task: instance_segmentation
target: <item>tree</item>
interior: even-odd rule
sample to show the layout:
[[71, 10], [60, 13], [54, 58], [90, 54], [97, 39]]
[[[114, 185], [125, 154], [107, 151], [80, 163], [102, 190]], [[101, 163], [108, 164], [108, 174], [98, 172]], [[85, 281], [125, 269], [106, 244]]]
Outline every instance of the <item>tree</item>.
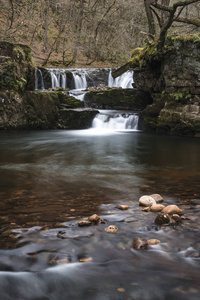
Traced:
[[[156, 18], [158, 22], [160, 29], [160, 31], [158, 41], [158, 50], [163, 50], [166, 38], [167, 32], [174, 22], [180, 22], [190, 24], [195, 26], [200, 27], [200, 20], [197, 18], [188, 18], [187, 16], [183, 17], [182, 16], [182, 12], [183, 14], [185, 8], [192, 4], [200, 2], [200, 0], [191, 0], [179, 1], [174, 3], [170, 6], [169, 7], [170, 1], [168, 0], [162, 0], [160, 4], [158, 0], [144, 0], [145, 7], [148, 6], [148, 10], [151, 10]], [[149, 23], [154, 24], [154, 18], [149, 18], [148, 16], [150, 15], [147, 15], [148, 21]], [[152, 32], [149, 33], [152, 34]]]

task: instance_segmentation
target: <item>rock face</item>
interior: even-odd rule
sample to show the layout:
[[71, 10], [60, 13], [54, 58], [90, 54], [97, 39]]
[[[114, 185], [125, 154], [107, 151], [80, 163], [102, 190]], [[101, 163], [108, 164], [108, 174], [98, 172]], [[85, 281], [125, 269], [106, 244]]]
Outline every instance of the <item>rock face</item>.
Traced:
[[12, 90], [19, 91], [30, 90], [34, 90], [35, 84], [35, 68], [31, 56], [31, 50], [29, 46], [21, 44], [14, 44], [0, 41], [0, 66], [1, 64], [0, 73], [0, 90]]
[[84, 109], [76, 109], [79, 107], [83, 107], [84, 103], [61, 92], [51, 92], [27, 91], [22, 93], [18, 93], [14, 91], [2, 91], [0, 94], [0, 129], [54, 129], [58, 128], [77, 129], [84, 129], [90, 127], [91, 124], [94, 117], [99, 111]]
[[148, 104], [152, 103], [152, 99], [150, 95], [149, 94], [145, 92], [141, 92], [135, 89], [131, 89], [113, 88], [114, 89], [109, 89], [101, 91], [91, 91], [85, 95], [85, 96], [84, 100], [87, 107], [90, 107], [100, 109], [127, 109], [140, 110], [145, 108]]
[[193, 36], [188, 36], [187, 38], [177, 37], [167, 39], [165, 53], [161, 56], [156, 50], [156, 44], [153, 43], [135, 53], [130, 63], [134, 70], [134, 85], [137, 89], [149, 93], [153, 99], [153, 103], [146, 107], [141, 113], [139, 127], [144, 130], [170, 134], [192, 136], [200, 136], [200, 52], [200, 42], [196, 40]]

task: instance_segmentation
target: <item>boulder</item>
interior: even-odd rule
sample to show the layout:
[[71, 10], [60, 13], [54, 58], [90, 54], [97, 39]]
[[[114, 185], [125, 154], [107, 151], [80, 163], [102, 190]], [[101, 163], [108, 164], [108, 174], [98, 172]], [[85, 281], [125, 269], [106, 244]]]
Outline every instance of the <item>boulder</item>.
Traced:
[[183, 213], [183, 211], [176, 205], [169, 205], [165, 207], [162, 211], [163, 214], [175, 214], [182, 215]]
[[78, 226], [82, 227], [87, 226], [91, 226], [92, 224], [93, 223], [88, 220], [83, 220], [78, 222]]
[[139, 205], [148, 207], [149, 206], [156, 205], [156, 201], [150, 196], [145, 195], [145, 196], [140, 197], [139, 201]]
[[96, 214], [93, 215], [89, 217], [88, 216], [88, 221], [93, 223], [94, 224], [98, 224], [102, 222], [102, 219]]

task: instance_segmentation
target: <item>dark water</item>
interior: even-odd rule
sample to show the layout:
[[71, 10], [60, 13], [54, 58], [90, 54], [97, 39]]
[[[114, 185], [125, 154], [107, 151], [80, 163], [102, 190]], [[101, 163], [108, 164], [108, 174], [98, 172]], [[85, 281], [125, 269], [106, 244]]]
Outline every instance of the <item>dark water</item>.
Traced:
[[[0, 218], [1, 222], [0, 233], [0, 299], [41, 300], [74, 300], [112, 300], [200, 299], [200, 148], [200, 140], [146, 135], [139, 132], [119, 132], [100, 135], [90, 131], [44, 131], [42, 132], [0, 132]], [[164, 197], [166, 205], [173, 203], [183, 209], [184, 216], [188, 218], [179, 225], [159, 228], [153, 224], [157, 213], [143, 213], [138, 206], [138, 200], [141, 195], [159, 193]], [[145, 250], [132, 250], [132, 240], [138, 236], [147, 239], [154, 237], [162, 242]], [[107, 223], [81, 228], [76, 224], [79, 220], [95, 213], [99, 214]], [[104, 230], [110, 224], [118, 226], [117, 233], [109, 234]], [[116, 208], [117, 204], [127, 204], [130, 208], [126, 211], [120, 211]]]

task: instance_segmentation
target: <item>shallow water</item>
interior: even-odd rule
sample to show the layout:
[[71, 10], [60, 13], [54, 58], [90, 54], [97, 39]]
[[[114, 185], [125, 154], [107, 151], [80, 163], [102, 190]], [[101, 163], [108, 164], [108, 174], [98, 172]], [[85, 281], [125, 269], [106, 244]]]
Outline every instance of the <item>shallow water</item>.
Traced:
[[[200, 289], [199, 273], [200, 269], [200, 188], [200, 140], [174, 137], [146, 135], [140, 132], [96, 132], [92, 130], [75, 131], [0, 132], [0, 197], [1, 201], [0, 218], [1, 222], [0, 255], [0, 299], [47, 300], [74, 299], [78, 300], [155, 299], [199, 299]], [[137, 202], [141, 195], [159, 193], [165, 198], [165, 204], [177, 204], [183, 211], [186, 218], [180, 225], [159, 228], [153, 223], [157, 214], [141, 212]], [[132, 240], [137, 236], [148, 239], [157, 238], [162, 242], [145, 250], [132, 250]], [[105, 224], [81, 228], [76, 224], [79, 220], [96, 213], [105, 220]], [[110, 224], [118, 226], [117, 233], [109, 234], [104, 230]], [[120, 211], [115, 207], [119, 204], [127, 204], [130, 208], [126, 211]]]

